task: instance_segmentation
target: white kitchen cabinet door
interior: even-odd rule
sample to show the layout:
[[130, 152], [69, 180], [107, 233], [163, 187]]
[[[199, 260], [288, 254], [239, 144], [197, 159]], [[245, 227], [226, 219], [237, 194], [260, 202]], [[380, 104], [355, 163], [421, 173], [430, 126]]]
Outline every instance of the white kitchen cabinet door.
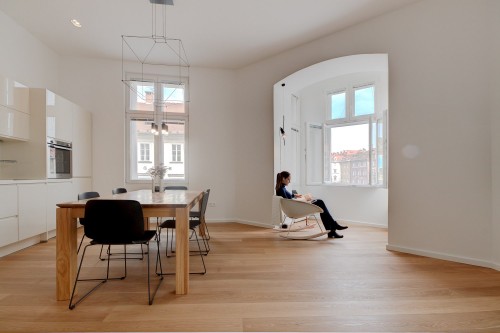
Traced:
[[78, 198], [74, 196], [73, 185], [71, 181], [67, 182], [61, 182], [47, 183], [47, 207], [46, 212], [47, 220], [47, 231], [51, 231], [56, 229], [56, 204], [63, 202], [74, 201]]
[[30, 139], [29, 131], [30, 127], [30, 117], [28, 114], [0, 105], [0, 137], [25, 141]]
[[18, 200], [17, 196], [18, 192], [17, 185], [0, 185], [0, 247], [13, 243], [18, 241]]
[[0, 185], [0, 218], [13, 217], [17, 217], [18, 211], [17, 189], [17, 185]]
[[18, 184], [18, 194], [19, 216], [19, 240], [42, 234], [46, 232], [46, 211], [47, 207], [46, 203], [47, 193], [47, 188], [45, 183], [40, 183], [38, 184]]
[[87, 177], [91, 177], [92, 173], [92, 117], [91, 113], [84, 110], [80, 106], [75, 106], [73, 117], [73, 153], [72, 157], [73, 165], [73, 178]]
[[2, 105], [19, 111], [26, 114], [30, 114], [29, 105], [29, 88], [22, 84], [12, 79], [0, 75], [0, 105]]
[[17, 216], [14, 217], [0, 218], [0, 247], [14, 243], [18, 241], [18, 220]]
[[72, 132], [73, 130], [73, 111], [75, 107], [75, 104], [60, 96], [48, 90], [46, 92], [46, 128], [47, 136], [65, 141], [72, 142], [73, 138]]

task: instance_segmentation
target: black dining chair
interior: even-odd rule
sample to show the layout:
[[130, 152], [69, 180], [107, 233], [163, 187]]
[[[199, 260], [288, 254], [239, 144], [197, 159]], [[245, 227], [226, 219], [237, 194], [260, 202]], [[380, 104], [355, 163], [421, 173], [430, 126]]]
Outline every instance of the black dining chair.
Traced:
[[[143, 248], [143, 245], [141, 245], [141, 251], [140, 253], [134, 252], [129, 253], [129, 254], [134, 255], [140, 255], [140, 257], [131, 257], [126, 259], [136, 259], [143, 260], [145, 252]], [[127, 189], [125, 188], [119, 187], [112, 189], [112, 193], [113, 195], [118, 194], [127, 193]], [[123, 255], [123, 253], [111, 253], [111, 249], [109, 248], [108, 247], [108, 251], [110, 255]], [[117, 258], [115, 257], [111, 259], [120, 259], [122, 258]], [[104, 259], [100, 258], [102, 259], [100, 260], [106, 260]]]
[[171, 185], [170, 186], [166, 186], [165, 185], [164, 190], [188, 190], [188, 187], [184, 186], [175, 186]]
[[208, 226], [205, 221], [205, 214], [208, 204], [209, 197], [210, 193], [210, 189], [208, 189], [204, 192], [206, 192], [206, 196], [204, 195], [199, 211], [190, 211], [190, 219], [194, 219], [203, 220], [204, 232], [205, 230], [204, 237], [204, 241], [205, 239], [208, 246], [208, 240], [210, 240], [210, 234], [208, 228]]
[[112, 190], [112, 194], [114, 194], [127, 193], [127, 189], [125, 188], [117, 187], [119, 188], [115, 188]]
[[[127, 275], [127, 262], [126, 245], [139, 244], [147, 245], [148, 300], [149, 305], [153, 304], [154, 297], [161, 283], [163, 273], [159, 253], [159, 239], [156, 240], [157, 246], [156, 264], [160, 280], [157, 287], [151, 296], [149, 244], [156, 234], [156, 230], [145, 230], [144, 223], [144, 219], [141, 205], [138, 201], [132, 200], [102, 200], [91, 200], [86, 203], [85, 208], [85, 222], [84, 227], [86, 236], [91, 239], [90, 243], [84, 247], [83, 254], [78, 269], [68, 308], [72, 309], [100, 286], [104, 283], [110, 280], [123, 280]], [[80, 279], [80, 275], [86, 252], [89, 247], [95, 245], [123, 245], [125, 256], [123, 259], [124, 265], [124, 275], [119, 277], [110, 277], [110, 262], [108, 253], [106, 276], [102, 278]], [[84, 281], [100, 281], [93, 288], [78, 299], [77, 301], [73, 302], [78, 283]]]
[[[198, 251], [189, 251], [194, 252], [200, 255], [202, 264], [203, 266], [203, 270], [199, 272], [191, 272], [191, 274], [206, 274], [206, 267], [203, 256], [208, 254], [209, 250], [208, 246], [203, 238], [202, 239], [205, 248], [206, 249], [202, 250], [199, 238], [196, 230], [201, 224], [201, 219], [189, 219], [189, 228], [191, 231], [191, 237], [194, 235], [196, 241], [198, 246]], [[158, 225], [158, 239], [160, 239], [162, 229], [167, 229], [166, 246], [166, 256], [169, 257], [168, 253], [169, 239], [169, 230], [172, 236], [170, 242], [171, 252], [173, 252], [173, 239], [174, 231], [176, 227], [176, 219], [168, 219]], [[204, 214], [203, 204], [208, 202], [208, 193], [204, 192], [202, 200], [202, 206], [201, 210]], [[173, 273], [165, 273], [165, 275], [171, 274]]]

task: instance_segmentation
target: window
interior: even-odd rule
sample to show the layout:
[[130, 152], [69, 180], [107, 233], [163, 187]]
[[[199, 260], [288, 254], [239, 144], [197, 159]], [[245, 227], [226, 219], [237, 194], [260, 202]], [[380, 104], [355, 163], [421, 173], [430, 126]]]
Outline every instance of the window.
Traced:
[[342, 119], [346, 118], [346, 93], [344, 90], [343, 92], [339, 92], [330, 94], [330, 101], [331, 119]]
[[181, 145], [179, 144], [172, 144], [171, 147], [172, 153], [172, 157], [171, 161], [174, 162], [181, 162], [181, 155], [182, 157], [181, 149]]
[[[324, 149], [323, 168], [323, 183], [338, 185], [386, 186], [386, 124], [387, 111], [376, 110], [376, 87], [374, 83], [357, 86], [352, 86], [328, 93], [328, 105], [325, 122], [323, 128]], [[308, 165], [309, 170], [317, 170], [318, 166]]]
[[150, 150], [151, 144], [149, 143], [139, 143], [139, 154], [140, 152], [139, 161], [142, 162], [146, 162], [150, 161]]
[[[127, 122], [127, 150], [128, 154], [127, 173], [127, 181], [138, 181], [151, 180], [147, 170], [162, 163], [167, 167], [167, 173], [164, 179], [187, 183], [187, 160], [186, 160], [188, 124], [187, 104], [185, 98], [187, 91], [186, 85], [182, 82], [174, 82], [167, 77], [155, 76], [134, 80], [133, 75], [129, 74], [130, 86], [127, 92], [126, 116]], [[156, 135], [151, 130], [153, 124], [157, 124], [160, 130]], [[161, 124], [167, 124], [168, 132], [161, 133]]]
[[375, 113], [375, 103], [374, 86], [367, 86], [369, 87], [355, 88], [354, 91], [354, 116], [371, 115]]

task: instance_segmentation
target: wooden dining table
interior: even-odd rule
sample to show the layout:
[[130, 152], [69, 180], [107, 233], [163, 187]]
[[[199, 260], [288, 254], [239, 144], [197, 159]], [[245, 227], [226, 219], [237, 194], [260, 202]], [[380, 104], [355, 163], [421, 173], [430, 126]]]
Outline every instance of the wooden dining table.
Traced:
[[[176, 222], [176, 294], [187, 294], [189, 290], [189, 212], [203, 198], [203, 191], [181, 190], [167, 190], [163, 192], [153, 192], [149, 190], [140, 190], [106, 196], [89, 200], [109, 199], [124, 200], [135, 200], [141, 203], [146, 225], [149, 225], [149, 217], [175, 217]], [[79, 200], [78, 201], [66, 202], [57, 204], [56, 213], [56, 300], [69, 300], [77, 272], [77, 218], [84, 217], [85, 205], [88, 200]]]

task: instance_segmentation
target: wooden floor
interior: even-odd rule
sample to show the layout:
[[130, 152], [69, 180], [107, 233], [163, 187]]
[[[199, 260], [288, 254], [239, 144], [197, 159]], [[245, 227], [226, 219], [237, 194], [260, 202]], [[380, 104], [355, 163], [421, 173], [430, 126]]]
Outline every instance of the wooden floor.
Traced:
[[[381, 332], [500, 332], [500, 272], [484, 268], [386, 251], [387, 233], [383, 229], [353, 226], [343, 232], [346, 238], [308, 241], [294, 241], [281, 238], [272, 230], [230, 223], [210, 224], [212, 252], [205, 258], [208, 269], [207, 275], [191, 275], [190, 295], [178, 296], [174, 294], [174, 276], [166, 276], [152, 306], [147, 305], [146, 263], [138, 260], [129, 260], [129, 276], [124, 281], [109, 281], [71, 311], [67, 302], [55, 302], [55, 240], [37, 245], [0, 259], [0, 332], [123, 331], [274, 331]], [[102, 272], [103, 263], [96, 260], [97, 248], [86, 264], [86, 271], [94, 275]], [[164, 269], [173, 269], [175, 259], [166, 259], [162, 254]], [[199, 257], [190, 257], [193, 270], [198, 268]], [[121, 271], [121, 261], [113, 261], [114, 273]]]

